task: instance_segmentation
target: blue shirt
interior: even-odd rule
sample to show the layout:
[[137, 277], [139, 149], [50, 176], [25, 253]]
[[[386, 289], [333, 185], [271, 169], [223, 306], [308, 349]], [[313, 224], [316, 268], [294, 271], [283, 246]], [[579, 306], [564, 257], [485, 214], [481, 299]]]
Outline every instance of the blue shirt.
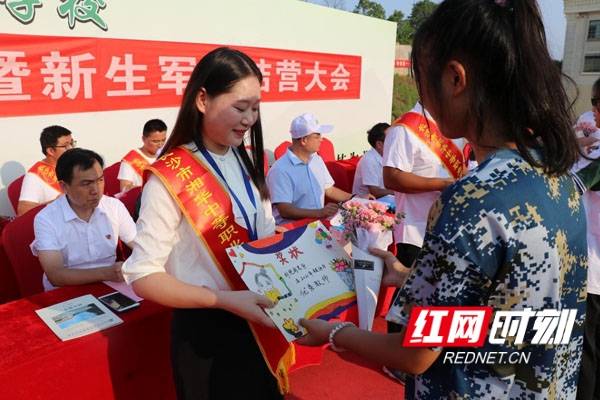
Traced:
[[[305, 163], [296, 156], [292, 151], [288, 149], [284, 156], [277, 160], [270, 169], [267, 176], [267, 183], [270, 193], [271, 201], [274, 206], [278, 203], [290, 203], [299, 208], [308, 209], [320, 209], [324, 207], [324, 198], [325, 190], [333, 186], [334, 181], [328, 171], [324, 162], [320, 156], [316, 153], [312, 154], [307, 164]], [[273, 207], [273, 214], [278, 224], [288, 222], [281, 218], [276, 207]]]
[[[430, 211], [424, 244], [410, 276], [391, 309], [388, 319], [406, 326], [409, 305], [438, 306], [491, 306], [496, 311], [518, 311], [530, 306], [535, 311], [547, 309], [577, 309], [577, 315], [569, 343], [562, 345], [534, 345], [530, 343], [534, 334], [532, 317], [523, 345], [489, 343], [488, 336], [483, 347], [437, 349], [443, 352], [424, 374], [407, 379], [405, 399], [547, 399], [551, 398], [574, 399], [583, 344], [583, 323], [585, 315], [587, 253], [585, 216], [579, 194], [570, 176], [547, 176], [541, 169], [532, 167], [516, 151], [502, 150], [489, 157], [471, 173], [445, 190]], [[531, 353], [529, 363], [516, 364], [444, 363], [444, 351], [507, 352]]]

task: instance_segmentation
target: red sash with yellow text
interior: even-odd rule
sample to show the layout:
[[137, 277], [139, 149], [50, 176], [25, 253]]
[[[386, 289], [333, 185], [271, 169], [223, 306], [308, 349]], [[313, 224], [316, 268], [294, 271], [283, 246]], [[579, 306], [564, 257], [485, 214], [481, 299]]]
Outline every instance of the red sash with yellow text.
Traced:
[[435, 122], [426, 119], [422, 114], [411, 111], [401, 116], [393, 122], [392, 126], [403, 125], [408, 128], [439, 158], [442, 164], [453, 178], [457, 179], [463, 175], [464, 159], [462, 151], [449, 139], [443, 136]]
[[[204, 245], [222, 274], [234, 290], [243, 290], [248, 289], [225, 253], [228, 247], [249, 241], [247, 230], [236, 224], [231, 202], [228, 192], [201, 160], [196, 157], [188, 150], [182, 147], [178, 147], [161, 157], [145, 170], [153, 173], [161, 180]], [[271, 372], [276, 378], [282, 393], [289, 392], [288, 370], [294, 362], [294, 353], [293, 348], [278, 330], [249, 322], [250, 327]]]
[[136, 150], [132, 150], [123, 157], [122, 161], [124, 161], [131, 166], [134, 170], [139, 176], [141, 178], [143, 178], [143, 174], [145, 169], [150, 165], [148, 161], [138, 152]]
[[62, 188], [58, 182], [55, 170], [55, 167], [42, 161], [39, 161], [30, 168], [28, 172], [33, 174], [39, 177], [42, 181], [55, 190], [62, 193]]

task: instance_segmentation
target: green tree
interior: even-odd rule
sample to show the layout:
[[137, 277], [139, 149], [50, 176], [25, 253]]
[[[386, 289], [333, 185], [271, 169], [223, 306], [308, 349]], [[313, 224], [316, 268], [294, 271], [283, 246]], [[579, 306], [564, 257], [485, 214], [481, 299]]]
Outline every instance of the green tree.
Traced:
[[400, 23], [403, 19], [404, 21], [404, 15], [402, 11], [398, 10], [394, 10], [394, 11], [386, 20], [398, 23]]
[[395, 120], [396, 118], [412, 109], [419, 97], [415, 82], [410, 76], [401, 76], [396, 73], [394, 77], [393, 88], [392, 111], [392, 120]]
[[411, 45], [412, 41], [415, 31], [414, 29], [408, 20], [404, 20], [398, 23], [397, 34], [397, 39], [396, 39], [399, 44], [406, 44]]
[[438, 5], [429, 0], [421, 0], [416, 3], [413, 6], [411, 14], [408, 19], [414, 31], [416, 31], [425, 20], [433, 13], [437, 6]]
[[412, 36], [414, 35], [414, 30], [407, 19], [405, 19], [404, 14], [399, 10], [395, 10], [387, 19], [390, 21], [397, 23], [397, 34], [396, 41], [401, 44], [410, 44], [412, 40]]
[[364, 15], [376, 18], [385, 19], [385, 10], [383, 6], [375, 1], [365, 0], [360, 0], [356, 6], [353, 11], [355, 13]]

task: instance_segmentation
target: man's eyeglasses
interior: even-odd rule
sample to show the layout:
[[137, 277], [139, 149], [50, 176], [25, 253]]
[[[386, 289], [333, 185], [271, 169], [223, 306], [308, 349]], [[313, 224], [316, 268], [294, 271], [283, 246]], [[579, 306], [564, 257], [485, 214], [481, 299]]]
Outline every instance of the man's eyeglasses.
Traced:
[[596, 106], [600, 105], [600, 98], [591, 98], [591, 103], [593, 107], [598, 107]]
[[58, 148], [64, 148], [68, 149], [71, 148], [75, 148], [77, 144], [77, 142], [76, 140], [72, 140], [72, 141], [64, 145], [56, 145], [51, 147]]

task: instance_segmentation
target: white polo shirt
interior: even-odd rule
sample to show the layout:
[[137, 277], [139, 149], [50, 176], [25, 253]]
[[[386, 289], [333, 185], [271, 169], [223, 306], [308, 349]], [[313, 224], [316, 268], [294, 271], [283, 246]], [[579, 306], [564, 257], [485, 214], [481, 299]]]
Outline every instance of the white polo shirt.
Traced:
[[20, 194], [19, 201], [24, 201], [42, 204], [47, 203], [57, 198], [61, 193], [43, 181], [40, 177], [33, 173], [27, 172], [24, 177]]
[[385, 189], [383, 178], [383, 158], [373, 147], [368, 151], [367, 151], [359, 161], [356, 169], [353, 184], [352, 193], [359, 196], [367, 195], [370, 193], [368, 186], [374, 186]]
[[[186, 283], [222, 290], [231, 289], [205, 244], [198, 236], [159, 178], [152, 174], [144, 186], [142, 196], [140, 214], [137, 224], [139, 232], [135, 239], [132, 255], [123, 264], [124, 279], [129, 283], [153, 273], [165, 272]], [[251, 224], [256, 219], [256, 230], [258, 239], [274, 235], [275, 222], [271, 213], [271, 203], [267, 200], [261, 202], [260, 194], [252, 183], [253, 192], [257, 207], [253, 206], [247, 194], [241, 170], [231, 148], [225, 155], [211, 154], [231, 189], [235, 192], [247, 213]], [[236, 202], [232, 201], [232, 209], [236, 224], [247, 228], [241, 211]], [[193, 156], [200, 158], [213, 173], [217, 180], [222, 181], [200, 152], [196, 151]], [[194, 144], [187, 144], [188, 149], [195, 149]]]
[[[133, 182], [133, 187], [142, 186], [143, 182], [143, 179], [127, 161], [121, 161], [119, 170], [117, 178], [119, 180], [125, 180]], [[141, 155], [147, 162], [151, 164], [156, 161], [156, 157], [152, 158], [148, 157], [144, 154], [138, 149], [134, 149], [137, 153]]]
[[[388, 129], [384, 143], [383, 166], [391, 167], [423, 177], [432, 178], [450, 178], [450, 174], [439, 159], [426, 144], [421, 141], [412, 131], [399, 124]], [[404, 212], [405, 218], [395, 226], [394, 235], [396, 243], [406, 243], [422, 247], [429, 210], [439, 195], [439, 191], [426, 192], [410, 194], [395, 192], [396, 208], [398, 212]], [[423, 114], [423, 109], [419, 102], [411, 111]], [[452, 140], [461, 150], [464, 139]], [[425, 116], [433, 122], [433, 119], [429, 113], [425, 111]]]
[[[274, 205], [278, 203], [290, 203], [299, 208], [308, 209], [320, 209], [324, 207], [324, 202], [325, 190], [333, 186], [334, 182], [321, 157], [316, 153], [312, 154], [307, 164], [300, 160], [289, 148], [283, 157], [277, 160], [270, 169], [267, 176], [267, 182], [271, 197], [271, 201]], [[276, 207], [273, 207], [273, 214], [278, 224], [290, 222], [281, 217]]]
[[[66, 268], [85, 269], [113, 265], [116, 259], [116, 248], [119, 237], [125, 243], [132, 242], [136, 235], [136, 229], [135, 224], [122, 202], [112, 197], [103, 196], [88, 223], [77, 216], [67, 201], [66, 195], [62, 195], [55, 201], [49, 204], [36, 215], [34, 222], [35, 239], [30, 246], [33, 254], [37, 256], [39, 251], [61, 251]], [[50, 290], [54, 288], [44, 273], [43, 282], [45, 290]]]

